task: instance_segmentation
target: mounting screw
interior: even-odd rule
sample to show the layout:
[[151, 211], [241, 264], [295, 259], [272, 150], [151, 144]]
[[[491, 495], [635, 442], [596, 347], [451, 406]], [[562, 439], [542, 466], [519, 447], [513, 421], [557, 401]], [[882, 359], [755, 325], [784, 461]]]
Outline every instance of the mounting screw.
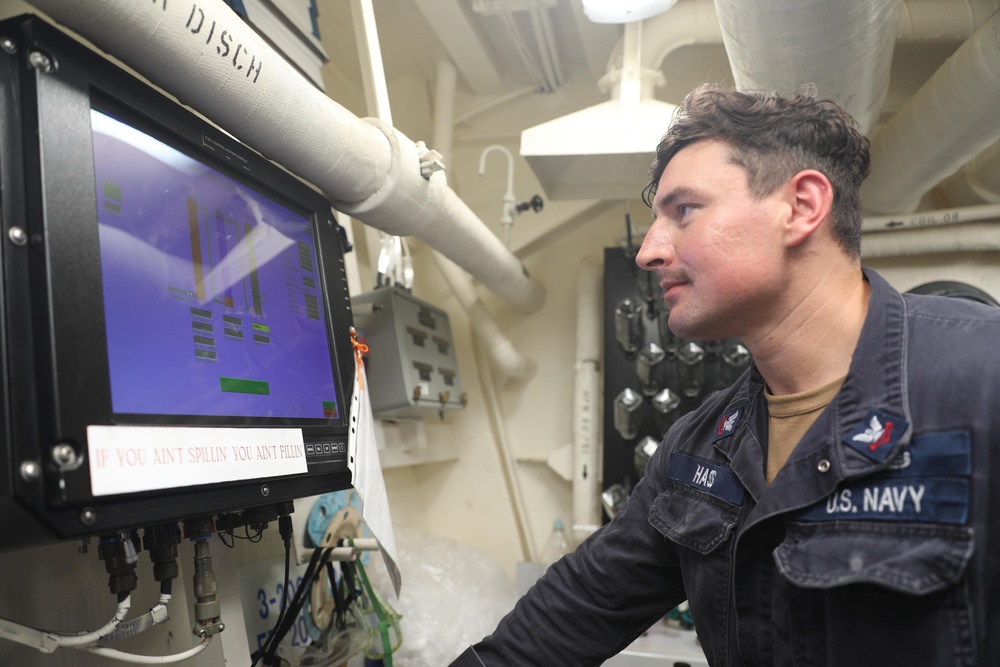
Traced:
[[22, 479], [26, 482], [35, 482], [41, 477], [41, 467], [38, 462], [29, 460], [21, 463], [20, 468], [20, 472]]
[[262, 496], [266, 497], [269, 495], [270, 491], [269, 487], [267, 484], [263, 484], [260, 488], [260, 492]]
[[17, 47], [14, 41], [7, 37], [0, 37], [0, 48], [6, 53], [12, 55], [17, 53]]
[[65, 468], [73, 466], [77, 461], [77, 455], [76, 451], [72, 445], [65, 443], [61, 443], [54, 446], [52, 450], [52, 457], [54, 462], [61, 468]]
[[49, 56], [38, 51], [34, 51], [29, 54], [28, 59], [29, 64], [33, 67], [41, 70], [46, 73], [52, 73], [55, 69], [53, 62]]
[[9, 229], [8, 236], [11, 242], [18, 246], [23, 246], [27, 244], [28, 240], [27, 234], [25, 232], [22, 228], [16, 226]]
[[91, 508], [85, 508], [81, 511], [80, 518], [81, 523], [87, 526], [91, 526], [95, 524], [97, 520], [97, 515], [95, 511]]

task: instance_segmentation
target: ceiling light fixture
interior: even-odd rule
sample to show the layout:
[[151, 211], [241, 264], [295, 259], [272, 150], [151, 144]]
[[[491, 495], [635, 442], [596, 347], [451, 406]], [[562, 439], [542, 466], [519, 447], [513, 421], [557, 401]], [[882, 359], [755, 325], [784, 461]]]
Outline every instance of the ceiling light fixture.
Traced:
[[676, 0], [582, 0], [585, 15], [593, 23], [628, 23], [643, 20], [667, 11], [675, 4]]

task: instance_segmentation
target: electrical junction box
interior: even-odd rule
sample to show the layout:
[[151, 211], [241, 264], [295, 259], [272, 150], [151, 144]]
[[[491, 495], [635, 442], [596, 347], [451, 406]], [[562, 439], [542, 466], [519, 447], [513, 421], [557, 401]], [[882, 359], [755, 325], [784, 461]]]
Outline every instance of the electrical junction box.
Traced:
[[461, 384], [448, 315], [445, 311], [418, 299], [403, 289], [395, 287], [384, 287], [352, 297], [355, 323], [370, 349], [366, 367], [373, 413], [376, 418], [423, 418], [433, 416], [443, 417], [444, 411], [464, 408], [467, 400]]

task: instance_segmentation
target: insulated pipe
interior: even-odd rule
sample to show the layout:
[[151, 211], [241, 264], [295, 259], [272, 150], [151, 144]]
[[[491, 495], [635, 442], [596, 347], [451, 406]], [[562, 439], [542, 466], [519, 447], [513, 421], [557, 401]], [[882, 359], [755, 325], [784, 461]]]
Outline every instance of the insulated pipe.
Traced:
[[961, 208], [943, 209], [916, 213], [900, 216], [873, 216], [865, 217], [862, 224], [862, 232], [870, 232], [898, 230], [920, 228], [986, 220], [1000, 220], [1000, 203]]
[[938, 70], [934, 75], [872, 139], [872, 173], [862, 188], [862, 199], [865, 210], [878, 213], [895, 213], [913, 211], [924, 193], [1000, 138], [1000, 126], [997, 122], [997, 109], [1000, 104], [1000, 12], [994, 12]]
[[1000, 225], [985, 223], [974, 223], [955, 227], [939, 228], [904, 231], [899, 233], [874, 233], [865, 236], [862, 245], [862, 258], [866, 260], [874, 258], [893, 257], [965, 252], [1000, 252]]
[[[470, 277], [447, 258], [436, 252], [432, 252], [432, 257], [469, 319], [470, 324], [483, 343], [486, 353], [496, 368], [507, 377], [518, 378], [528, 378], [535, 373], [535, 363], [519, 353], [497, 324], [493, 316], [479, 298]], [[451, 162], [455, 90], [456, 86], [456, 69], [450, 62], [442, 60], [438, 62], [434, 96], [434, 144], [442, 155], [446, 165]]]
[[992, 203], [1000, 203], [1000, 142], [996, 142], [978, 155], [961, 169], [956, 175], [948, 179], [941, 184], [941, 190], [948, 199], [955, 204], [981, 200]]
[[602, 292], [603, 267], [594, 257], [588, 257], [580, 264], [577, 283], [576, 361], [575, 368], [573, 414], [573, 471], [572, 486], [573, 508], [573, 540], [578, 545], [601, 526], [600, 503], [600, 481], [602, 477], [600, 468], [601, 392], [600, 358], [601, 354]]
[[835, 100], [851, 113], [866, 134], [874, 127], [887, 94], [889, 74], [899, 17], [900, 0], [868, 0], [848, 2], [817, 2], [813, 0], [773, 0], [767, 4], [742, 0], [714, 0], [737, 89], [765, 89], [790, 94], [803, 84], [814, 84], [820, 97]]
[[221, 0], [201, 0], [192, 3], [140, 2], [125, 0], [29, 0], [34, 6], [112, 55], [262, 153], [323, 190], [338, 209], [390, 234], [415, 236], [452, 259], [496, 293], [524, 312], [535, 312], [543, 302], [542, 288], [529, 276], [520, 262], [436, 174], [425, 180], [420, 169], [420, 157], [413, 142], [393, 128], [360, 119], [313, 87]]
[[452, 157], [454, 119], [455, 93], [457, 86], [457, 70], [453, 63], [445, 59], [441, 59], [437, 62], [435, 78], [432, 139], [434, 147], [442, 156], [446, 171], [453, 167]]
[[917, 42], [926, 41], [960, 41], [969, 37], [993, 12], [996, 8], [994, 0], [949, 0], [946, 6], [938, 0], [903, 0], [897, 32], [897, 41]]
[[461, 306], [468, 316], [471, 326], [481, 341], [485, 352], [494, 366], [506, 377], [526, 379], [534, 375], [536, 364], [517, 351], [500, 329], [492, 315], [479, 298], [467, 275], [453, 263], [442, 257], [435, 256], [439, 269], [456, 296]]

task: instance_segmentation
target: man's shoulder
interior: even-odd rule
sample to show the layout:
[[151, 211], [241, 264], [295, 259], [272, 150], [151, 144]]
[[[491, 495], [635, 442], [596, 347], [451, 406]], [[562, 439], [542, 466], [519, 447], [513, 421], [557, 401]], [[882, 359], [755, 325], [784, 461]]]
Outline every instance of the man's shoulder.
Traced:
[[911, 373], [922, 371], [934, 376], [951, 376], [957, 373], [972, 373], [979, 369], [1000, 367], [1000, 308], [967, 299], [952, 297], [904, 294], [907, 305], [907, 346], [911, 363]]
[[906, 293], [902, 296], [905, 300], [910, 340], [926, 339], [930, 338], [941, 344], [948, 345], [960, 344], [977, 346], [989, 343], [993, 348], [1000, 333], [1000, 307], [964, 298]]

